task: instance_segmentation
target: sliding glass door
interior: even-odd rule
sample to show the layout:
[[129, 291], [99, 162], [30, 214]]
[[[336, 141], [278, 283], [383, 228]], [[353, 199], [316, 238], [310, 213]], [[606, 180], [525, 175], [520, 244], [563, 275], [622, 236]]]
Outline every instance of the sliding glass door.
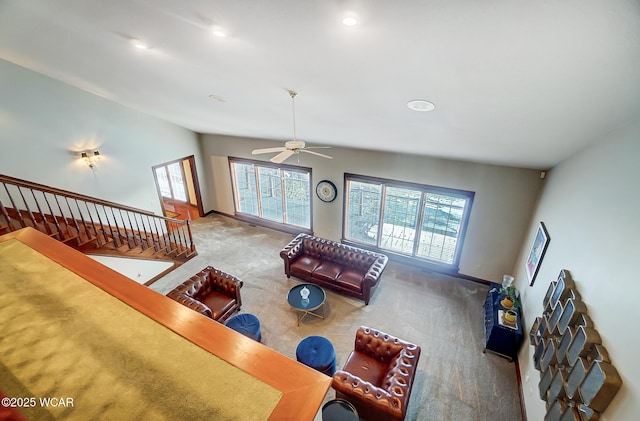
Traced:
[[269, 164], [259, 161], [254, 161], [230, 158], [230, 163], [235, 204], [235, 210], [238, 215], [255, 217], [266, 221], [310, 229], [311, 223], [310, 169], [299, 167]]

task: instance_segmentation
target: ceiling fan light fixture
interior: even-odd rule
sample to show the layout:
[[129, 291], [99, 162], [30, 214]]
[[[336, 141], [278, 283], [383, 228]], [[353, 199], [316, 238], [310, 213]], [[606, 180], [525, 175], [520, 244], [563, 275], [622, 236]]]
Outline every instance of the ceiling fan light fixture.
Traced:
[[424, 100], [412, 100], [407, 103], [407, 107], [412, 110], [414, 111], [423, 112], [427, 112], [431, 111], [435, 109], [435, 105], [432, 102]]

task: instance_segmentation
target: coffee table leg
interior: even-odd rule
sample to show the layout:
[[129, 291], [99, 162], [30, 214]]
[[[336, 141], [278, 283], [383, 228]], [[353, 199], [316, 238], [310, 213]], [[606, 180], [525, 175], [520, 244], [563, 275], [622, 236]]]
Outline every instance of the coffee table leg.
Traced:
[[308, 311], [304, 310], [303, 311], [299, 311], [298, 316], [297, 325], [299, 328], [301, 320], [304, 319], [305, 316], [310, 314], [311, 315], [320, 318], [324, 320], [325, 318], [324, 302], [321, 307], [322, 307], [322, 315], [316, 313], [312, 311]]

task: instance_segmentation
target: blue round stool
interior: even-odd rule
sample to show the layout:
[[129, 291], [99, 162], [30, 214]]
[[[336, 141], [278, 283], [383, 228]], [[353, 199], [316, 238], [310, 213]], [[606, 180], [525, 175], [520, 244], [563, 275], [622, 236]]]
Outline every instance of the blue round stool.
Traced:
[[309, 336], [301, 341], [298, 345], [296, 351], [296, 357], [298, 361], [312, 368], [329, 376], [333, 376], [336, 370], [336, 355], [335, 350], [332, 344], [327, 338], [319, 336]]
[[230, 328], [250, 338], [259, 342], [261, 341], [261, 327], [259, 319], [253, 314], [243, 313], [245, 314], [238, 314], [232, 317], [226, 321], [225, 325]]

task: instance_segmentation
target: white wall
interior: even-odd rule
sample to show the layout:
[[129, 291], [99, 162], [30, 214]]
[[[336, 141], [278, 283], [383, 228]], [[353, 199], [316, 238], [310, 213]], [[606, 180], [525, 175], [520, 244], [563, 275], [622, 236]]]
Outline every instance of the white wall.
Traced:
[[[78, 89], [0, 59], [0, 173], [11, 176], [92, 196], [162, 214], [151, 168], [154, 165], [195, 154], [197, 168], [200, 173], [199, 142], [195, 133]], [[84, 149], [99, 149], [102, 157], [93, 171], [78, 158], [77, 152]], [[203, 178], [199, 177], [202, 189], [206, 191]]]
[[[562, 268], [570, 271], [598, 332], [624, 382], [618, 394], [600, 419], [621, 421], [638, 419], [640, 412], [640, 366], [638, 362], [640, 309], [640, 284], [637, 264], [640, 250], [640, 221], [638, 214], [640, 199], [638, 184], [640, 177], [640, 122], [624, 128], [553, 169], [550, 173], [537, 210], [528, 229], [528, 237], [521, 251], [516, 273], [518, 287], [522, 292], [527, 334], [534, 319], [542, 313], [542, 301], [550, 282], [556, 278]], [[523, 390], [529, 420], [543, 420], [545, 412], [544, 402], [538, 397], [537, 386], [540, 377], [532, 363], [534, 348], [526, 341], [520, 353], [519, 362], [523, 379]], [[547, 227], [551, 240], [534, 285], [529, 287], [523, 267], [538, 222], [543, 221]]]
[[[339, 241], [342, 233], [343, 179], [345, 172], [465, 190], [474, 191], [475, 195], [469, 226], [460, 264], [460, 273], [484, 279], [502, 280], [502, 275], [511, 271], [526, 233], [528, 224], [544, 180], [540, 179], [538, 171], [425, 157], [341, 148], [322, 150], [335, 158], [330, 160], [301, 153], [299, 165], [295, 157], [289, 159], [286, 163], [312, 168], [313, 186], [322, 179], [330, 179], [338, 188], [338, 197], [333, 203], [324, 203], [313, 194], [313, 227], [315, 235]], [[263, 160], [268, 160], [270, 155], [251, 155], [251, 149], [278, 146], [283, 144], [263, 140], [211, 135], [201, 135], [203, 156], [207, 157], [207, 175], [213, 177], [212, 189], [215, 183], [216, 189], [209, 192], [213, 210], [232, 214], [234, 208], [231, 189], [226, 187], [229, 183], [229, 168], [226, 157], [230, 156]]]

